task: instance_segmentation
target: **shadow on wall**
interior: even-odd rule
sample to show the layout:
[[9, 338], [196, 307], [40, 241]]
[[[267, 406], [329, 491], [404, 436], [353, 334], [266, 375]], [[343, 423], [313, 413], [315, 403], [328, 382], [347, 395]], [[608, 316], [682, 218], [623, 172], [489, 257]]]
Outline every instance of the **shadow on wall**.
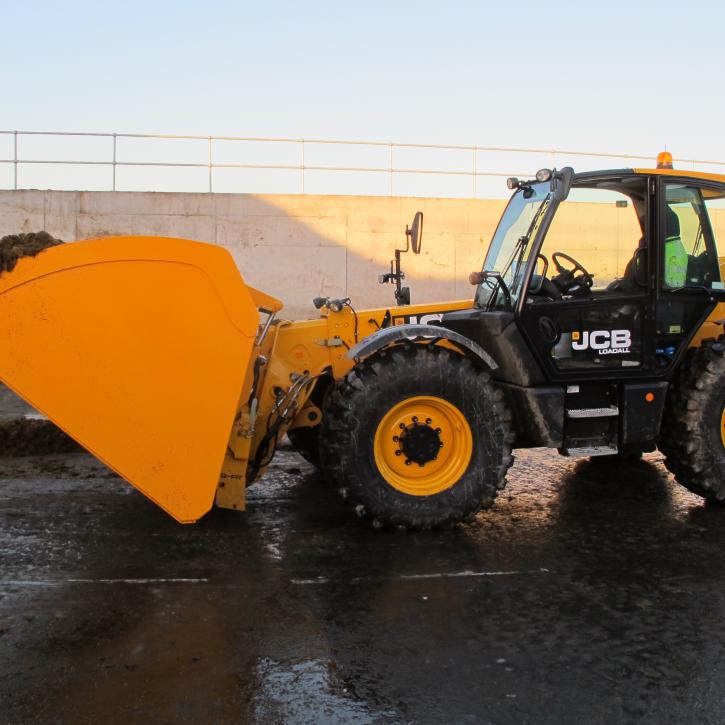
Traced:
[[317, 315], [310, 301], [316, 296], [351, 297], [356, 308], [366, 308], [393, 305], [393, 286], [378, 284], [378, 274], [388, 270], [395, 246], [405, 244], [404, 230], [418, 210], [424, 211], [423, 244], [421, 256], [405, 255], [403, 266], [414, 303], [473, 298], [467, 279], [469, 271], [479, 268], [505, 202], [489, 200], [293, 195], [253, 195], [117, 192], [70, 192], [29, 190], [0, 192], [0, 234], [43, 229], [67, 241], [121, 234], [176, 236], [214, 243], [229, 249], [247, 283], [283, 300], [287, 317], [298, 319]]

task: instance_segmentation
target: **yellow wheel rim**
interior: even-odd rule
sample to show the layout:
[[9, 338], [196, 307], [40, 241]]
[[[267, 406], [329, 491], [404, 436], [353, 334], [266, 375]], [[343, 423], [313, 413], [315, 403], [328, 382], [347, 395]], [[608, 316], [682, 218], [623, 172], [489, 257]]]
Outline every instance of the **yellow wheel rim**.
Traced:
[[381, 420], [375, 432], [374, 445], [375, 462], [383, 478], [398, 491], [415, 496], [427, 496], [439, 493], [452, 487], [466, 472], [472, 456], [473, 440], [471, 429], [463, 413], [454, 405], [441, 398], [429, 396], [415, 396], [407, 399], [393, 406]]

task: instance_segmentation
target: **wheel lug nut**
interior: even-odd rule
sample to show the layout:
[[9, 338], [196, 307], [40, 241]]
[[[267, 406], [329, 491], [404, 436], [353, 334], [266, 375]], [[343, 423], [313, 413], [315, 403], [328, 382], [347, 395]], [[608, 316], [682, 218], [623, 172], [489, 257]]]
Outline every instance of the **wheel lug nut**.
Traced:
[[429, 425], [432, 423], [432, 419], [430, 418], [426, 418], [426, 424]]
[[418, 420], [417, 416], [413, 416], [412, 418], [412, 422], [417, 424]]
[[411, 460], [407, 459], [405, 461], [405, 465], [411, 465]]
[[423, 463], [419, 463], [419, 467], [422, 467], [420, 468], [424, 467], [425, 464]]
[[400, 423], [399, 426], [400, 429], [403, 430], [407, 427], [405, 425], [404, 423]]
[[399, 450], [396, 450], [395, 453], [396, 456], [399, 456], [403, 453]]
[[439, 444], [439, 448], [442, 448], [444, 446], [443, 442], [440, 442]]
[[442, 432], [441, 429], [442, 428], [436, 428], [435, 431], [438, 435], [439, 434]]
[[399, 442], [399, 438], [396, 434], [396, 436], [393, 436], [392, 440], [394, 441], [392, 442]]

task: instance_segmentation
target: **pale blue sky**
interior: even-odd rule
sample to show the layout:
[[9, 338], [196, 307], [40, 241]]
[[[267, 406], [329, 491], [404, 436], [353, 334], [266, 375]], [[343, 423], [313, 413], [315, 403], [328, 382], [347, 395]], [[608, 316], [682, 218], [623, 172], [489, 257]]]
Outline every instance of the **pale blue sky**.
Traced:
[[331, 2], [136, 2], [4, 2], [0, 129], [149, 132], [350, 138], [491, 145], [538, 146], [653, 153], [666, 144], [676, 155], [725, 160], [722, 86], [724, 51], [725, 2], [529, 2]]

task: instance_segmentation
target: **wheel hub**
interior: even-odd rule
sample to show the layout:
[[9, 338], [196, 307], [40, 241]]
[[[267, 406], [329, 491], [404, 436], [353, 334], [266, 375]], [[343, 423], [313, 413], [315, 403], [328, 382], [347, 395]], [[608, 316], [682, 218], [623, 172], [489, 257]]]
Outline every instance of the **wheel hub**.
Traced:
[[463, 412], [447, 400], [434, 396], [421, 395], [405, 399], [391, 406], [378, 423], [373, 442], [374, 458], [380, 474], [392, 487], [405, 494], [417, 496], [431, 496], [451, 488], [465, 473], [471, 460], [473, 449], [473, 434]]
[[423, 466], [427, 463], [436, 459], [443, 445], [440, 436], [440, 429], [435, 429], [427, 422], [423, 424], [413, 422], [401, 432], [399, 439], [400, 448], [407, 461]]

